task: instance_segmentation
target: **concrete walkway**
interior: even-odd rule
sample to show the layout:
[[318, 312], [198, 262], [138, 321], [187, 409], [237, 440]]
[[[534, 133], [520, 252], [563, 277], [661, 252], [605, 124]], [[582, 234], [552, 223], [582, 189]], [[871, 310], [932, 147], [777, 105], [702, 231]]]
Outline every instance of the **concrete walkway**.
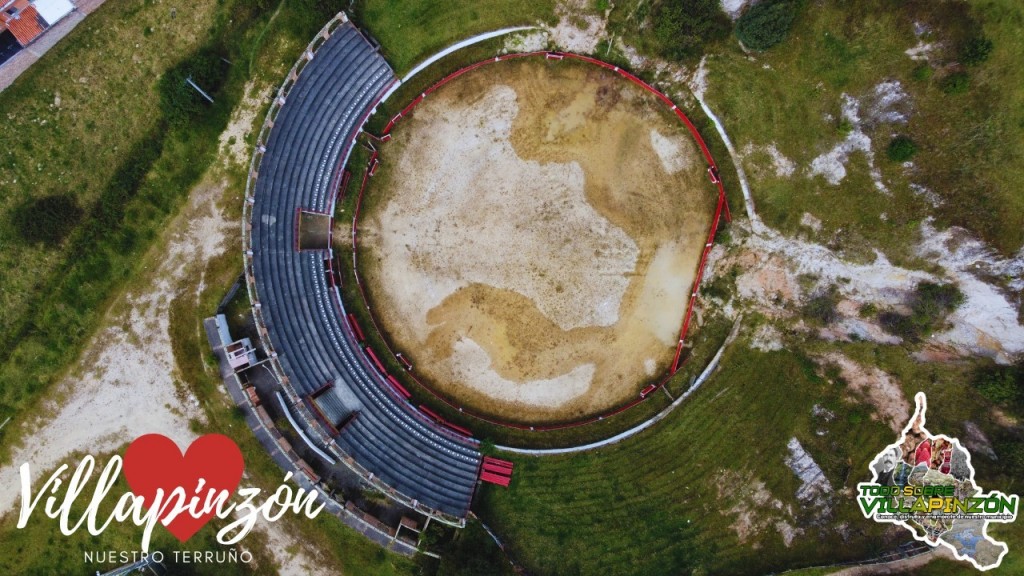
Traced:
[[381, 103], [385, 102], [393, 93], [399, 89], [401, 85], [406, 83], [417, 74], [436, 62], [453, 53], [465, 47], [491, 39], [516, 32], [521, 31], [536, 29], [536, 26], [521, 26], [506, 28], [479, 34], [456, 43], [429, 57], [410, 71], [397, 83], [390, 88], [381, 99]]

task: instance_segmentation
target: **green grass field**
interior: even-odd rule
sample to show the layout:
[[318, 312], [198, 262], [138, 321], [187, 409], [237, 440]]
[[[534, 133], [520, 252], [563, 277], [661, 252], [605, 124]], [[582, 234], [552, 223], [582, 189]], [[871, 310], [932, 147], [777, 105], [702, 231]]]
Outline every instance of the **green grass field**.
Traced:
[[[818, 377], [809, 361], [789, 352], [760, 353], [737, 344], [723, 358], [723, 369], [667, 421], [610, 449], [564, 457], [516, 458], [516, 475], [509, 490], [484, 486], [480, 515], [511, 543], [512, 556], [530, 570], [546, 574], [662, 574], [666, 573], [757, 574], [786, 568], [866, 557], [885, 546], [876, 528], [858, 523], [859, 538], [844, 545], [836, 534], [809, 526], [788, 548], [771, 527], [753, 536], [760, 548], [739, 541], [733, 526], [737, 521], [737, 507], [762, 516], [767, 524], [780, 519], [794, 525], [815, 521], [817, 511], [802, 513], [794, 496], [800, 482], [784, 463], [789, 438], [797, 437], [822, 466], [836, 490], [855, 483], [878, 447], [890, 442], [891, 431], [876, 422], [853, 423], [841, 418], [824, 426], [810, 414], [814, 403], [841, 408], [843, 389]], [[761, 481], [774, 498], [794, 511], [793, 516], [781, 514], [768, 503], [758, 504], [747, 499], [751, 482]], [[855, 522], [860, 512], [841, 496], [835, 503], [830, 523]], [[850, 475], [845, 461], [839, 466], [826, 466], [829, 451], [839, 446], [855, 471]], [[824, 438], [814, 433], [823, 426], [828, 432]]]
[[366, 27], [382, 46], [382, 52], [400, 77], [420, 62], [443, 48], [474, 35], [511, 26], [523, 26], [554, 22], [554, 1], [512, 2], [497, 0], [446, 2], [406, 0], [358, 0], [354, 6], [354, 17], [359, 24]]

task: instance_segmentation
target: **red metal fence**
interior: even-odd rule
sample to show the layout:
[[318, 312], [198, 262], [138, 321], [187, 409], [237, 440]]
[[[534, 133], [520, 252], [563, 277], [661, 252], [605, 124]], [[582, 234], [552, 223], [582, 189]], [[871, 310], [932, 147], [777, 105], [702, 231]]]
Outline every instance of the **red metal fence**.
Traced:
[[[618, 414], [644, 401], [665, 384], [685, 363], [682, 353], [691, 323], [695, 303], [709, 254], [714, 245], [714, 239], [723, 216], [728, 223], [731, 219], [723, 185], [718, 175], [718, 168], [705, 142], [697, 129], [681, 109], [666, 95], [641, 79], [618, 66], [590, 57], [572, 53], [539, 51], [535, 52], [507, 54], [472, 64], [451, 73], [429, 87], [415, 98], [388, 122], [380, 136], [370, 135], [373, 140], [384, 142], [390, 140], [392, 130], [396, 124], [409, 114], [428, 96], [456, 78], [484, 66], [498, 62], [535, 56], [543, 56], [550, 60], [572, 59], [595, 65], [612, 71], [629, 80], [653, 95], [664, 104], [682, 121], [698, 144], [709, 167], [708, 171], [713, 185], [717, 187], [717, 200], [716, 207], [689, 296], [672, 365], [667, 375], [657, 383], [647, 387], [639, 397], [605, 413], [582, 420], [556, 424], [533, 426], [504, 421], [469, 411], [455, 403], [426, 384], [409, 370], [408, 375], [423, 389], [458, 412], [492, 424], [521, 430], [546, 431], [575, 427], [599, 421]], [[359, 212], [363, 195], [368, 179], [378, 160], [378, 153], [375, 149], [368, 163], [360, 189], [352, 225], [354, 270], [356, 265], [356, 242]], [[370, 320], [378, 334], [382, 334], [373, 314], [368, 308]], [[356, 270], [356, 281], [364, 302], [368, 302]], [[392, 356], [399, 356], [391, 348], [386, 338], [382, 338]]]

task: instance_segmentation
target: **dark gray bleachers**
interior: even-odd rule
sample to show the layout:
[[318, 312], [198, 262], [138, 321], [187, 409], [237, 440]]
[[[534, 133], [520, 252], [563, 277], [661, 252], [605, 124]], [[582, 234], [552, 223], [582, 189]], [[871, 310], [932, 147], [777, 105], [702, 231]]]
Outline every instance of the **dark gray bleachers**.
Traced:
[[275, 120], [255, 182], [251, 238], [254, 281], [270, 342], [290, 385], [303, 399], [330, 381], [335, 384], [314, 401], [325, 417], [335, 425], [356, 409], [359, 415], [337, 440], [340, 448], [376, 477], [405, 496], [441, 512], [463, 518], [468, 511], [481, 457], [475, 442], [448, 433], [393, 396], [348, 332], [333, 289], [327, 286], [324, 263], [325, 251], [296, 251], [295, 229], [297, 209], [327, 212], [333, 208], [331, 185], [338, 169], [347, 161], [355, 136], [369, 111], [396, 78], [384, 59], [371, 48], [353, 26], [347, 22], [338, 27], [302, 71]]

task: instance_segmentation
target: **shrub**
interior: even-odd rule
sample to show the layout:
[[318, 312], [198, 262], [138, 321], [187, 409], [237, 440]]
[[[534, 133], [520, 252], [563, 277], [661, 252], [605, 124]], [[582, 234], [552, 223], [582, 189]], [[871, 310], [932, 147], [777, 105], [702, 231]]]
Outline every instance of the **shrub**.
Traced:
[[918, 66], [913, 69], [912, 74], [912, 79], [919, 81], [927, 81], [931, 79], [933, 75], [934, 71], [929, 64], [925, 63]]
[[917, 153], [917, 147], [913, 140], [904, 135], [899, 135], [892, 139], [887, 149], [887, 155], [890, 160], [901, 163], [909, 160]]
[[737, 267], [733, 266], [725, 274], [720, 274], [704, 285], [701, 289], [701, 293], [708, 299], [716, 298], [727, 302], [732, 296], [733, 290], [739, 271]]
[[951, 74], [944, 79], [941, 87], [943, 92], [947, 94], [959, 94], [966, 93], [970, 87], [970, 80], [969, 75], [965, 72], [962, 71]]
[[1024, 362], [1016, 366], [993, 366], [980, 369], [975, 373], [972, 383], [982, 396], [994, 403], [1005, 407], [1009, 407], [1018, 404], [1024, 397]]
[[954, 284], [937, 284], [929, 282], [922, 282], [916, 287], [914, 300], [912, 304], [913, 317], [919, 322], [934, 323], [961, 305], [964, 299], [962, 292]]
[[911, 303], [911, 315], [906, 315], [891, 311], [881, 313], [878, 317], [882, 328], [892, 334], [910, 341], [918, 341], [921, 337], [928, 336], [943, 319], [964, 301], [963, 293], [954, 285], [922, 282], [916, 288]]
[[670, 0], [660, 4], [652, 16], [656, 23], [654, 29], [655, 36], [662, 48], [663, 55], [677, 60], [699, 55], [702, 51], [704, 44], [724, 38], [729, 33], [730, 23], [717, 0]]
[[815, 324], [824, 325], [829, 325], [839, 318], [836, 309], [839, 299], [838, 290], [833, 286], [825, 290], [820, 292], [811, 298], [802, 308], [802, 314], [804, 318]]
[[994, 47], [992, 41], [982, 36], [977, 36], [967, 39], [959, 50], [959, 59], [962, 64], [970, 66], [979, 64], [988, 59]]
[[71, 195], [60, 194], [31, 199], [13, 210], [11, 217], [15, 229], [22, 240], [30, 244], [42, 244], [52, 248], [59, 245], [78, 224], [84, 212]]
[[878, 315], [879, 324], [886, 332], [907, 340], [913, 341], [918, 339], [918, 334], [913, 324], [909, 315], [905, 315], [892, 311], [885, 311]]
[[759, 51], [766, 50], [782, 42], [788, 34], [795, 19], [799, 7], [795, 0], [765, 0], [752, 6], [737, 20], [735, 32], [740, 41], [749, 49]]
[[727, 245], [731, 243], [732, 238], [729, 223], [723, 219], [719, 224], [715, 234], [714, 242], [717, 244]]

